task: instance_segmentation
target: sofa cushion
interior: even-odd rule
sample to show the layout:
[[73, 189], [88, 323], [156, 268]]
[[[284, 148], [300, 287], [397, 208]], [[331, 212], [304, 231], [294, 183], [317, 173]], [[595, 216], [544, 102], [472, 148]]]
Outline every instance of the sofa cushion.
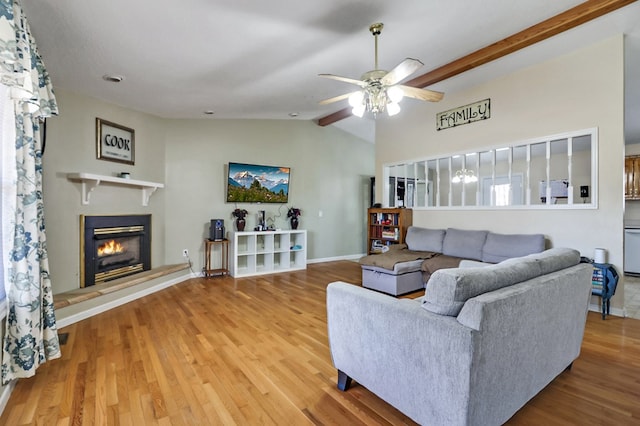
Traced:
[[432, 229], [410, 226], [407, 230], [405, 241], [408, 248], [415, 251], [427, 251], [431, 252], [442, 253], [443, 245], [443, 240], [445, 236], [445, 230], [437, 229]]
[[441, 254], [428, 259], [423, 260], [421, 267], [421, 269], [425, 274], [425, 282], [427, 281], [429, 276], [434, 272], [440, 269], [451, 268], [458, 268], [462, 259], [458, 257], [443, 255]]
[[572, 249], [556, 248], [519, 258], [509, 259], [503, 262], [486, 267], [441, 269], [433, 273], [427, 284], [422, 307], [430, 311], [442, 315], [457, 316], [465, 302], [470, 298], [492, 291], [528, 280], [538, 276], [546, 274], [578, 264], [580, 257], [580, 253]]
[[476, 260], [482, 260], [482, 251], [487, 235], [488, 231], [463, 230], [448, 228], [443, 241], [442, 253], [451, 256]]
[[489, 263], [471, 260], [466, 259], [462, 259], [457, 267], [461, 268], [465, 268], [484, 267], [489, 266], [493, 264], [494, 263]]
[[370, 265], [362, 265], [362, 270], [369, 270], [375, 272], [383, 273], [391, 275], [399, 275], [411, 272], [421, 271], [421, 268], [423, 260], [419, 259], [417, 260], [412, 260], [400, 262], [396, 263], [393, 267], [393, 269]]
[[[420, 261], [419, 264], [424, 259], [439, 255], [439, 253], [408, 250], [404, 244], [394, 244], [389, 251], [379, 254], [375, 254], [364, 256], [358, 260], [363, 267], [368, 266], [373, 266], [390, 270], [395, 270], [398, 264], [416, 261]], [[405, 249], [394, 249], [395, 246], [401, 246]]]
[[580, 253], [576, 250], [565, 248], [552, 248], [539, 253], [532, 254], [519, 258], [508, 259], [502, 262], [501, 265], [509, 265], [514, 264], [521, 260], [532, 260], [537, 263], [541, 270], [540, 274], [548, 274], [574, 265], [580, 263]]
[[482, 262], [498, 263], [506, 259], [523, 256], [544, 251], [545, 245], [545, 239], [543, 234], [500, 234], [489, 232], [482, 250]]

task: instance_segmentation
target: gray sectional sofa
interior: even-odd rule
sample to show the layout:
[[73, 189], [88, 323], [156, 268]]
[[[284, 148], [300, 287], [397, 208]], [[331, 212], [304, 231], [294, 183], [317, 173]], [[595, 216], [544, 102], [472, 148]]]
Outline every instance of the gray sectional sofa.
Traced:
[[416, 299], [397, 298], [348, 283], [334, 282], [327, 286], [328, 333], [332, 360], [338, 372], [338, 388], [347, 390], [353, 379], [419, 423], [426, 425], [501, 425], [557, 376], [570, 367], [580, 352], [591, 291], [592, 264], [580, 263], [580, 254], [572, 249], [554, 248], [543, 252], [506, 260], [490, 266], [441, 269], [434, 272], [428, 282], [424, 296]]
[[412, 226], [408, 228], [404, 244], [390, 246], [388, 252], [365, 256], [359, 260], [362, 267], [362, 282], [364, 287], [394, 295], [399, 295], [422, 289], [432, 273], [439, 269], [457, 267], [462, 263], [469, 265], [475, 262], [490, 263], [497, 263], [507, 259], [540, 252], [545, 249], [545, 239], [543, 234], [502, 234], [481, 230], [464, 230], [452, 228], [444, 229], [431, 229]]

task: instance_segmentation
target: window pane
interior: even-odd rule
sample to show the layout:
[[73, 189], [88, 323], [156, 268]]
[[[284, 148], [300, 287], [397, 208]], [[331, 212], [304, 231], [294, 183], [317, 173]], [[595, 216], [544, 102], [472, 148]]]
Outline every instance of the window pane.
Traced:
[[478, 178], [478, 160], [479, 156], [478, 153], [470, 153], [465, 155], [465, 163], [464, 167], [467, 172], [467, 179], [464, 185], [464, 206], [474, 206], [478, 205], [478, 200], [477, 202], [479, 185]]
[[494, 193], [493, 188], [494, 166], [493, 167], [494, 157], [494, 151], [485, 151], [480, 153], [480, 164], [479, 179], [482, 197], [481, 204], [484, 206], [490, 206], [495, 205], [493, 198]]
[[462, 196], [464, 184], [464, 180], [458, 179], [463, 172], [463, 156], [458, 155], [451, 158], [451, 176], [454, 180], [452, 181], [451, 190], [452, 191], [451, 204], [453, 206], [462, 206]]
[[427, 163], [427, 174], [428, 178], [426, 198], [427, 198], [426, 206], [436, 206], [436, 196], [438, 192], [437, 169], [438, 171], [437, 160], [428, 160]]
[[471, 207], [479, 205], [500, 208], [525, 205], [540, 206], [584, 206], [597, 207], [597, 196], [594, 192], [597, 176], [597, 129], [588, 129], [536, 140], [531, 142], [467, 153], [403, 164], [385, 166], [383, 172], [385, 179], [389, 179], [389, 205], [422, 208], [452, 207], [457, 208]]
[[546, 152], [547, 148], [547, 142], [543, 142], [541, 143], [536, 143], [531, 145], [531, 156], [530, 167], [531, 177], [530, 181], [531, 197], [531, 204], [535, 205], [546, 204], [546, 196], [547, 166]]
[[568, 139], [558, 139], [550, 142], [550, 151], [551, 155], [549, 163], [550, 167], [551, 204], [568, 204], [568, 198], [569, 177], [568, 166]]
[[526, 188], [528, 188], [527, 163], [527, 146], [517, 146], [513, 148], [512, 161], [512, 194], [511, 205], [521, 205], [525, 204], [526, 196]]
[[[573, 138], [572, 145], [572, 174], [571, 179], [573, 187], [573, 197], [574, 203], [590, 203], [592, 195], [591, 181], [592, 179], [592, 150], [591, 135], [585, 135]], [[581, 196], [581, 187], [585, 187], [588, 192], [588, 197]]]

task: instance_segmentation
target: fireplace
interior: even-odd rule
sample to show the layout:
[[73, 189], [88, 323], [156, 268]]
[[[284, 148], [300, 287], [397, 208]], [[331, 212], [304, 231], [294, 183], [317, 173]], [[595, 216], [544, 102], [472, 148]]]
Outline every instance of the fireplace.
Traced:
[[151, 269], [151, 215], [94, 216], [80, 215], [80, 223], [81, 243], [80, 252], [81, 260], [80, 287], [86, 287], [105, 282]]

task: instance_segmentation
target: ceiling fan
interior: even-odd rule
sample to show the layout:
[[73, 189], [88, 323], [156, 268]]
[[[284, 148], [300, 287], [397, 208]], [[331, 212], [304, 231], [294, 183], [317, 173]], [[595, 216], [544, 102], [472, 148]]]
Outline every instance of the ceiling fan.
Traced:
[[362, 75], [360, 80], [328, 74], [319, 74], [320, 77], [332, 79], [360, 86], [361, 90], [343, 94], [321, 101], [321, 105], [337, 102], [348, 98], [350, 104], [353, 108], [352, 113], [361, 118], [365, 112], [370, 112], [375, 117], [386, 110], [391, 117], [400, 111], [399, 102], [404, 96], [421, 100], [435, 102], [440, 101], [444, 94], [440, 92], [398, 84], [412, 74], [424, 64], [417, 59], [407, 58], [390, 71], [378, 69], [378, 37], [381, 33], [384, 23], [375, 23], [368, 27], [375, 39], [375, 69], [367, 72]]

